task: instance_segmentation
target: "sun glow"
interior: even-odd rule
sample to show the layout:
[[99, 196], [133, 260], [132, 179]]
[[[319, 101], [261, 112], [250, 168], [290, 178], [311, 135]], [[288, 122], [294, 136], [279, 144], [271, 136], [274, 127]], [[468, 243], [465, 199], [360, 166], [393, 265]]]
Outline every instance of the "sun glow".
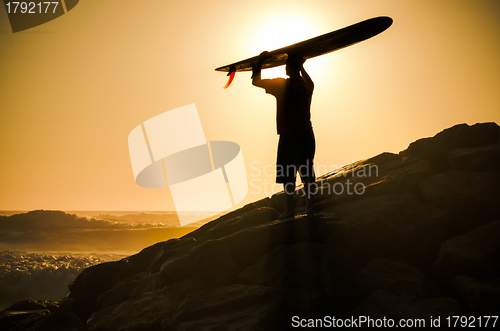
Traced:
[[[265, 24], [259, 25], [250, 44], [250, 53], [257, 54], [265, 50], [270, 51], [309, 39], [330, 31], [321, 31], [312, 23], [303, 16], [293, 15], [285, 15], [274, 17], [267, 20]], [[321, 75], [325, 61], [320, 57], [306, 61], [304, 67], [313, 79]], [[262, 71], [262, 78], [287, 77], [284, 66], [267, 69]]]

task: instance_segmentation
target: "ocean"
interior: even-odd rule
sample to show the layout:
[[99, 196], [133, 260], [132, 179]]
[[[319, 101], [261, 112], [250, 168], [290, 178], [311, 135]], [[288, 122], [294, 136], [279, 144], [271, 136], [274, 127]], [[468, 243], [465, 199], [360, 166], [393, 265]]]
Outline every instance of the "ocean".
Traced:
[[[146, 212], [122, 211], [59, 211], [37, 210], [35, 211], [0, 211], [0, 309], [4, 309], [17, 302], [24, 299], [61, 301], [68, 292], [67, 286], [84, 269], [90, 266], [109, 261], [115, 261], [134, 254], [155, 243], [183, 236], [216, 217], [208, 217], [201, 221], [181, 227], [175, 212], [161, 211]], [[204, 217], [203, 213], [192, 213], [192, 217], [199, 219]]]

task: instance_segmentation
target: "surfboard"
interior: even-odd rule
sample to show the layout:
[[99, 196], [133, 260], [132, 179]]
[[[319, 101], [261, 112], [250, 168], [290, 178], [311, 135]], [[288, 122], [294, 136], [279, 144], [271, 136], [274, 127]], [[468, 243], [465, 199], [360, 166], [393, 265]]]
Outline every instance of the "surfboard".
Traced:
[[[268, 52], [269, 58], [262, 64], [262, 69], [270, 68], [280, 66], [285, 64], [289, 53], [297, 54], [307, 60], [311, 58], [339, 50], [370, 38], [379, 34], [387, 29], [392, 25], [393, 21], [390, 17], [382, 16], [369, 19], [307, 40]], [[231, 83], [234, 78], [235, 72], [252, 71], [252, 65], [257, 63], [259, 55], [247, 59], [214, 69], [217, 71], [227, 72], [230, 77], [228, 82], [223, 88], [227, 88]]]

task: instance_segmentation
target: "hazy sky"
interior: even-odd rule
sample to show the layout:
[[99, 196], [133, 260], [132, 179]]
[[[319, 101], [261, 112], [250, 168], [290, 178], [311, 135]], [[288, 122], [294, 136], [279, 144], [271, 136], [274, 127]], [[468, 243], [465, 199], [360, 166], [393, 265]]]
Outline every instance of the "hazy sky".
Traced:
[[[389, 15], [395, 21], [388, 30], [370, 40], [307, 62], [306, 67], [315, 83], [312, 107], [312, 120], [317, 142], [316, 165], [329, 170], [385, 151], [397, 153], [419, 138], [433, 135], [445, 128], [459, 123], [500, 122], [500, 0], [430, 0], [188, 1], [82, 0], [73, 10], [53, 21], [19, 33], [12, 34], [4, 7], [0, 7], [0, 210], [56, 209], [67, 210], [171, 210], [175, 208], [167, 189], [148, 189], [137, 186], [133, 177], [126, 138], [133, 128], [155, 115], [187, 104], [196, 103], [207, 140], [227, 140], [237, 142], [242, 148], [249, 180], [249, 194], [239, 206], [271, 194], [279, 186], [273, 186], [277, 140], [274, 97], [251, 85], [249, 72], [237, 74], [232, 86], [225, 91], [226, 74], [215, 72], [214, 68], [295, 42], [347, 26], [372, 17]], [[256, 176], [266, 168], [267, 175]]]

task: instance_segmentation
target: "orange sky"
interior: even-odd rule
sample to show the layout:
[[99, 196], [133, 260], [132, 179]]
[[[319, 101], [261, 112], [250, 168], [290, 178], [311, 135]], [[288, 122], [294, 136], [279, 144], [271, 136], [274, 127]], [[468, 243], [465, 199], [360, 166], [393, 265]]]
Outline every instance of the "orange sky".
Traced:
[[165, 111], [196, 102], [207, 140], [227, 140], [237, 142], [242, 148], [249, 180], [254, 180], [242, 205], [271, 194], [274, 177], [272, 169], [257, 177], [258, 172], [273, 166], [276, 158], [275, 99], [251, 85], [249, 73], [237, 74], [232, 86], [223, 91], [227, 76], [213, 69], [283, 45], [278, 42], [294, 42], [328, 32], [376, 16], [391, 16], [395, 22], [387, 31], [365, 42], [307, 62], [306, 67], [315, 83], [311, 117], [317, 140], [316, 165], [330, 169], [386, 151], [397, 153], [418, 138], [432, 135], [453, 124], [500, 121], [500, 0], [400, 0], [218, 1], [155, 1], [106, 0], [102, 1], [81, 1], [72, 11], [53, 21], [15, 34], [11, 33], [4, 6], [0, 10], [0, 210], [62, 209], [67, 210], [174, 210], [168, 190], [141, 188], [135, 184], [128, 154], [127, 138], [130, 131], [142, 122]]

